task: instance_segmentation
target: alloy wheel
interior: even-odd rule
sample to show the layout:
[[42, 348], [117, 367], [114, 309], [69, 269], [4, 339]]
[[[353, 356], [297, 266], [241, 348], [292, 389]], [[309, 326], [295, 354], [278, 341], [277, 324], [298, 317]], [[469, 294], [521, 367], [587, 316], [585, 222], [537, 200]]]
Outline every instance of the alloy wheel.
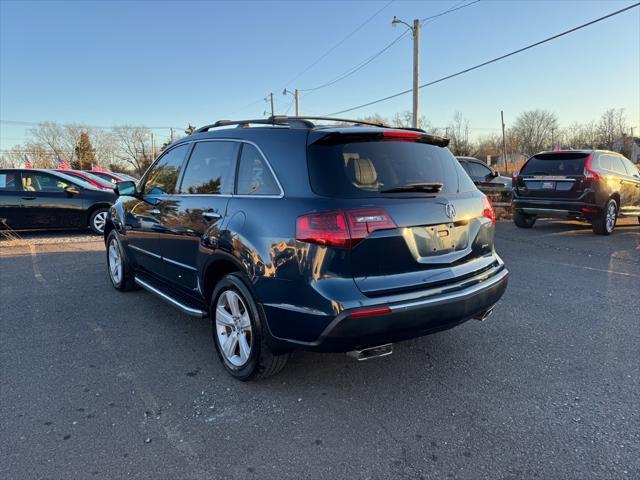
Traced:
[[606, 226], [607, 232], [611, 233], [613, 230], [615, 225], [617, 212], [617, 208], [616, 203], [612, 200], [607, 207], [606, 218]]
[[109, 244], [108, 253], [108, 263], [109, 273], [114, 284], [119, 285], [122, 279], [123, 269], [122, 258], [119, 247], [116, 240], [113, 238]]
[[104, 232], [104, 228], [106, 223], [107, 213], [106, 211], [104, 211], [97, 213], [94, 217], [93, 221], [93, 225], [96, 230], [100, 232]]
[[232, 365], [236, 367], [240, 367], [246, 364], [251, 354], [252, 336], [252, 331], [249, 311], [240, 295], [233, 290], [225, 290], [219, 297], [216, 305], [215, 316], [216, 334], [221, 351], [226, 360]]

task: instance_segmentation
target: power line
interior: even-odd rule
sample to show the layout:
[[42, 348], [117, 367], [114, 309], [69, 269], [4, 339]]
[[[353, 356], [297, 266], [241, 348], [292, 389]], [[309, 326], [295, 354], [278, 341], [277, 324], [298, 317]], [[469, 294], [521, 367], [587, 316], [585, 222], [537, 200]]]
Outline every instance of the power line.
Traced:
[[[560, 33], [506, 54], [474, 66], [421, 85], [418, 87], [421, 89], [441, 82], [469, 72], [514, 55], [530, 49], [561, 37], [614, 16], [622, 13], [626, 11], [639, 6], [640, 2], [634, 4], [591, 21]], [[380, 99], [339, 111], [328, 114], [326, 116], [334, 116], [376, 104], [382, 102], [410, 93], [414, 89], [408, 89]]]
[[343, 44], [356, 33], [360, 30], [371, 21], [384, 10], [392, 4], [396, 0], [391, 0], [387, 3], [361, 24], [357, 27], [341, 40], [318, 58], [312, 63], [304, 69], [293, 78], [286, 83], [286, 86], [289, 86], [292, 82], [296, 80], [330, 54]]
[[[300, 92], [309, 92], [321, 89], [332, 85], [347, 78], [363, 68], [388, 50], [402, 39], [407, 36], [410, 31], [406, 30], [379, 51], [353, 67], [327, 82], [317, 86], [304, 89], [299, 89]], [[455, 6], [438, 14], [422, 19], [421, 22], [426, 22], [460, 9], [465, 8], [481, 1], [480, 0], [476, 0], [464, 5], [459, 5], [466, 0], [463, 0]]]
[[[46, 123], [57, 123], [55, 122], [30, 122], [26, 121], [6, 120], [0, 120], [0, 124], [14, 125], [21, 126], [39, 126]], [[113, 129], [122, 126], [130, 126], [128, 125], [104, 126], [88, 125], [80, 123], [76, 125], [83, 127], [93, 128], [100, 129]], [[142, 126], [142, 127], [150, 130], [173, 129], [181, 129], [184, 127], [158, 126]]]

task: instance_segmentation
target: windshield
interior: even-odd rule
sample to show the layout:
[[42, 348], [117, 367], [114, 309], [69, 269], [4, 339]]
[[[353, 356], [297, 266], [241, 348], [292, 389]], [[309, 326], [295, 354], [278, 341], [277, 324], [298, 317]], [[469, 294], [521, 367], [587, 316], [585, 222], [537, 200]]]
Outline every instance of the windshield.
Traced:
[[[445, 193], [458, 191], [459, 176], [461, 183], [469, 179], [448, 149], [423, 143], [402, 141], [383, 141], [363, 141], [346, 143], [316, 144], [308, 146], [308, 163], [311, 186], [314, 192], [324, 196], [344, 198], [371, 197], [383, 196], [385, 192], [404, 190], [403, 194], [420, 195], [432, 195], [439, 191]], [[413, 188], [407, 187], [419, 184], [442, 184], [442, 188]], [[464, 189], [469, 190], [474, 188], [472, 183]]]

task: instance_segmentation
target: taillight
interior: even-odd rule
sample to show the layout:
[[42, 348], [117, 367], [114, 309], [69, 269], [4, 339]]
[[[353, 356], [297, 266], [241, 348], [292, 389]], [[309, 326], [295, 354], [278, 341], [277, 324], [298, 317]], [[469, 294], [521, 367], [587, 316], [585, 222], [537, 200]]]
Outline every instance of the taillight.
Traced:
[[517, 186], [518, 177], [519, 175], [519, 171], [517, 171], [512, 174], [512, 184], [513, 186]]
[[343, 248], [352, 248], [363, 239], [376, 230], [392, 229], [397, 227], [385, 209], [378, 207], [330, 211], [308, 214], [298, 217], [296, 223], [296, 240], [321, 245]]
[[584, 177], [590, 179], [595, 182], [599, 182], [601, 180], [601, 176], [597, 172], [593, 170], [591, 166], [591, 162], [593, 157], [593, 155], [589, 155], [586, 160], [584, 170]]
[[494, 209], [490, 200], [488, 197], [484, 196], [482, 201], [483, 207], [483, 217], [487, 218], [495, 225], [496, 221], [496, 217]]

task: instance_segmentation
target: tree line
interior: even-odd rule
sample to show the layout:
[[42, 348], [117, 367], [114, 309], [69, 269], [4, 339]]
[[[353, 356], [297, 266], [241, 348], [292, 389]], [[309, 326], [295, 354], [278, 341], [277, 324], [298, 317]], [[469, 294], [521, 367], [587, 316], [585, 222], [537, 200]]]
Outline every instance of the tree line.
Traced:
[[[27, 159], [36, 168], [56, 168], [59, 162], [65, 162], [72, 169], [90, 169], [95, 165], [114, 172], [123, 172], [141, 176], [159, 153], [182, 135], [171, 132], [164, 140], [155, 138], [151, 130], [143, 126], [131, 126], [127, 125], [117, 126], [109, 129], [93, 127], [81, 124], [67, 124], [63, 125], [53, 122], [44, 122], [29, 130], [26, 142], [3, 151], [0, 157], [0, 167], [21, 167]], [[196, 127], [189, 125], [184, 131], [185, 136], [191, 134]]]
[[[155, 140], [151, 130], [143, 126], [117, 126], [109, 129], [99, 128], [78, 124], [60, 124], [53, 122], [44, 122], [29, 130], [26, 142], [4, 151], [0, 156], [0, 167], [21, 167], [27, 158], [35, 168], [51, 168], [57, 166], [58, 161], [66, 162], [73, 169], [90, 169], [94, 164], [115, 172], [119, 171], [141, 176], [159, 153], [171, 143], [180, 137], [172, 132], [160, 143], [161, 139]], [[617, 151], [631, 158], [631, 130], [623, 109], [608, 109], [598, 119], [561, 127], [557, 115], [551, 111], [537, 109], [522, 112], [505, 131], [507, 162], [516, 162], [537, 152], [555, 148], [593, 148]], [[447, 127], [433, 127], [424, 116], [420, 118], [419, 126], [430, 133], [446, 136], [450, 139], [449, 147], [455, 156], [473, 156], [485, 160], [489, 157], [504, 163], [502, 133], [472, 136], [470, 122], [461, 112], [456, 112]], [[399, 127], [409, 127], [411, 123], [411, 112], [405, 111], [388, 118], [376, 114], [360, 119], [364, 121], [375, 121]], [[189, 125], [184, 131], [184, 135], [190, 135], [196, 127]]]
[[[517, 161], [544, 150], [550, 150], [554, 147], [580, 149], [602, 149], [616, 151], [630, 158], [632, 145], [632, 131], [623, 109], [608, 109], [598, 119], [584, 122], [576, 122], [564, 127], [560, 126], [559, 119], [555, 113], [545, 110], [537, 109], [523, 112], [517, 116], [512, 125], [505, 129], [505, 141], [508, 161]], [[420, 127], [430, 133], [448, 137], [450, 141], [449, 148], [455, 156], [472, 156], [485, 160], [490, 156], [503, 162], [503, 139], [501, 133], [472, 136], [470, 121], [457, 111], [446, 127], [434, 127], [422, 116], [419, 122]], [[411, 127], [411, 112], [396, 113], [389, 119], [376, 114], [362, 119], [368, 121], [376, 121], [400, 127]]]

